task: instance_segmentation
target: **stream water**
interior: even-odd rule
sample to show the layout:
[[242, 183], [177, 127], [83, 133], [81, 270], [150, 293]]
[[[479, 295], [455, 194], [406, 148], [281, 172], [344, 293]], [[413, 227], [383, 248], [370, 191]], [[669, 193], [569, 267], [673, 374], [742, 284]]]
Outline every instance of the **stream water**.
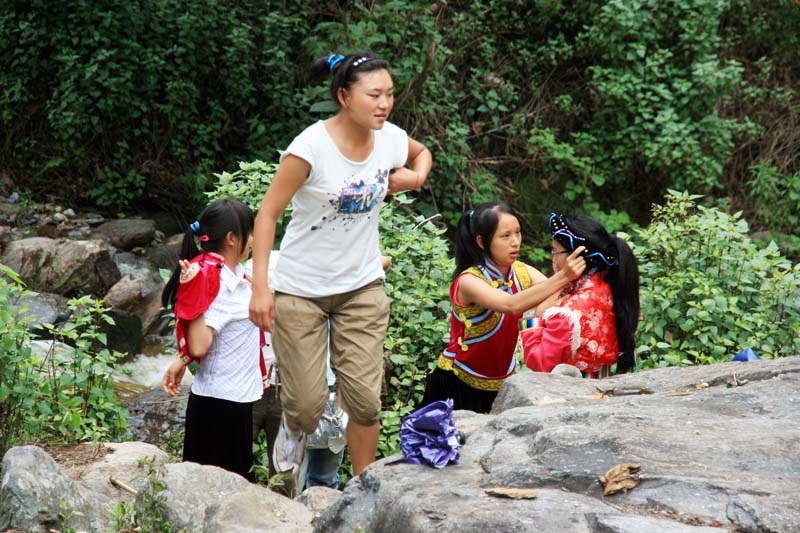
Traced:
[[[115, 374], [115, 378], [121, 382], [126, 382], [145, 387], [151, 389], [160, 388], [164, 373], [176, 356], [171, 353], [162, 353], [160, 354], [139, 354], [130, 362], [121, 367], [127, 371], [125, 373], [121, 372]], [[187, 371], [184, 376], [182, 383], [183, 388], [191, 385], [192, 381], [192, 377], [191, 373]]]

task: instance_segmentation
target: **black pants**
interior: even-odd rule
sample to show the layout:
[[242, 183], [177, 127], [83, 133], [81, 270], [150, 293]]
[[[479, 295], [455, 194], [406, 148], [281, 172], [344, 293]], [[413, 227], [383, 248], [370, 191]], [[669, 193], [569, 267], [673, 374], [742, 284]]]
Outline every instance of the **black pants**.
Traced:
[[254, 481], [254, 474], [250, 471], [253, 464], [252, 444], [253, 440], [252, 403], [239, 403], [190, 393], [187, 405], [183, 460], [206, 465], [213, 465], [241, 475], [250, 481]]
[[497, 395], [497, 391], [485, 391], [474, 388], [461, 381], [455, 374], [437, 367], [429, 376], [426, 386], [422, 406], [452, 397], [454, 410], [469, 410], [480, 413], [490, 413], [493, 402]]

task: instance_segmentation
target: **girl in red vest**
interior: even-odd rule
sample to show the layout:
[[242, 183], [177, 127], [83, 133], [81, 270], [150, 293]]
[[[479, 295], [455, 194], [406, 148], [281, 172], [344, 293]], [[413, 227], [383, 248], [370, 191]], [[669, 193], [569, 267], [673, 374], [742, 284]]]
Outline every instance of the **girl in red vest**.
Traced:
[[579, 246], [565, 261], [565, 267], [549, 279], [532, 267], [517, 260], [522, 242], [520, 224], [507, 204], [500, 202], [484, 203], [463, 215], [459, 223], [455, 249], [456, 268], [450, 291], [452, 310], [450, 325], [450, 342], [438, 359], [437, 367], [429, 377], [422, 405], [448, 398], [453, 398], [453, 408], [488, 413], [503, 381], [516, 371], [516, 359], [514, 354], [519, 334], [519, 319], [524, 311], [534, 307], [553, 293], [558, 293], [580, 275], [586, 266]]
[[565, 258], [580, 246], [585, 247], [586, 271], [581, 278], [537, 308], [535, 318], [522, 321], [522, 335], [526, 365], [534, 371], [549, 372], [560, 363], [575, 366], [585, 377], [600, 378], [610, 375], [612, 365], [616, 364], [616, 373], [623, 373], [635, 366], [634, 337], [639, 315], [639, 273], [635, 258], [626, 242], [615, 235], [611, 235], [596, 219], [583, 215], [571, 217], [555, 212], [550, 215], [548, 226], [552, 234], [552, 259], [554, 272], [559, 272], [565, 265]]

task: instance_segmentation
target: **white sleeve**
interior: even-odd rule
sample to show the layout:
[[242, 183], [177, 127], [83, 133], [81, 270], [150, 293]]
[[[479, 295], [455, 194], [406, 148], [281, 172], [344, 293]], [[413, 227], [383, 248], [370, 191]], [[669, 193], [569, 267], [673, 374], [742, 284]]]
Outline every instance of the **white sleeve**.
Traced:
[[314, 173], [315, 159], [314, 141], [317, 124], [311, 126], [299, 134], [281, 154], [279, 161], [282, 162], [285, 157], [290, 154], [300, 158], [307, 162], [311, 167], [310, 177]]
[[387, 122], [383, 126], [383, 131], [386, 135], [391, 156], [391, 168], [397, 168], [405, 166], [408, 158], [408, 151], [409, 147], [408, 136], [405, 130], [391, 123]]
[[214, 300], [204, 314], [204, 319], [206, 326], [211, 327], [217, 335], [231, 320], [231, 315], [226, 311], [222, 305], [217, 304], [217, 299]]

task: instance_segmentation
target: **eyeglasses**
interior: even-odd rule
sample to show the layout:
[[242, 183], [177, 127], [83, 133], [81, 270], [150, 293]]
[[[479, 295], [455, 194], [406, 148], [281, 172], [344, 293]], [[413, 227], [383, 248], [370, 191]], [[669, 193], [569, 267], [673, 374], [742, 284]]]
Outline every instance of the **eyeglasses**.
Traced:
[[568, 254], [571, 252], [567, 251], [562, 251], [550, 250], [550, 254], [554, 257], [561, 254]]

